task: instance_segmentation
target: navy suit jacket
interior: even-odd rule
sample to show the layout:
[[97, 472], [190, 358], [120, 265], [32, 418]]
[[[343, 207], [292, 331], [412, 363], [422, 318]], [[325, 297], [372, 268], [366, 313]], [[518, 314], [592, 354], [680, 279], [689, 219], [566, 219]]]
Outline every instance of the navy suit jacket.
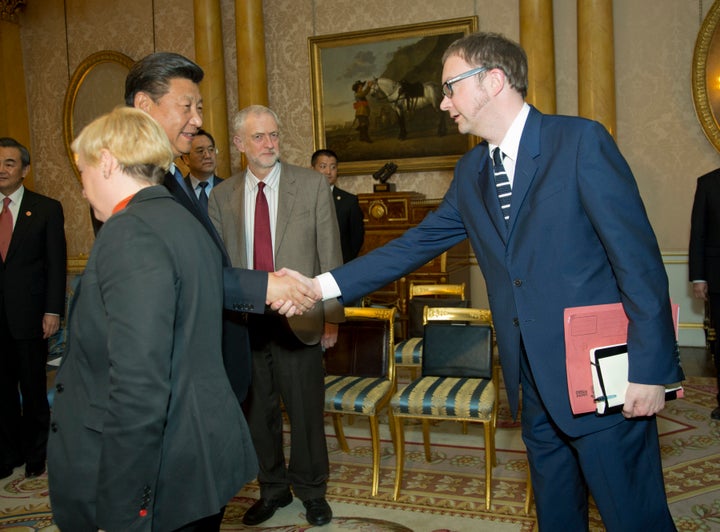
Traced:
[[648, 220], [634, 177], [611, 136], [599, 123], [580, 118], [544, 115], [532, 107], [520, 141], [514, 181], [509, 228], [505, 227], [495, 189], [487, 143], [481, 143], [459, 160], [450, 187], [439, 208], [418, 225], [396, 240], [332, 272], [346, 300], [354, 300], [410, 272], [464, 239], [469, 238], [486, 282], [511, 411], [517, 413], [522, 339], [540, 396], [554, 421], [569, 436], [580, 436], [622, 422], [621, 413], [600, 418], [594, 415], [572, 416], [566, 380], [563, 312], [566, 307], [622, 302], [628, 317], [629, 381], [646, 384], [667, 384], [682, 380], [669, 299], [667, 278], [656, 239]]
[[233, 268], [231, 261], [223, 242], [207, 214], [201, 209], [197, 198], [190, 189], [179, 182], [172, 173], [167, 172], [163, 183], [178, 203], [185, 207], [204, 227], [222, 254], [223, 278], [223, 305], [226, 310], [223, 315], [223, 354], [226, 370], [234, 391], [241, 402], [244, 400], [251, 381], [251, 355], [247, 325], [240, 312], [264, 313], [268, 278], [267, 272]]

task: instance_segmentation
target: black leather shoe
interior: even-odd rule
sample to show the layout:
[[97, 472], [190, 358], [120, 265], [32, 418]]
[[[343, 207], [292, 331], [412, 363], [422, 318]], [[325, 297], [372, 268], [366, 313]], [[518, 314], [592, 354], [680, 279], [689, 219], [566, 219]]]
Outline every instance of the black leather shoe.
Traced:
[[26, 464], [25, 473], [25, 478], [35, 478], [41, 476], [46, 470], [45, 463], [43, 462], [39, 464], [29, 464], [31, 463]]
[[255, 502], [245, 513], [242, 520], [243, 524], [251, 526], [259, 524], [271, 518], [278, 508], [284, 507], [290, 504], [293, 499], [292, 493], [288, 492], [279, 498], [269, 499], [262, 498]]
[[321, 526], [329, 523], [332, 519], [332, 511], [325, 498], [319, 498], [315, 499], [311, 499], [303, 502], [306, 509], [306, 520], [311, 524], [317, 526]]
[[714, 420], [720, 420], [720, 406], [716, 408], [711, 412], [711, 418]]

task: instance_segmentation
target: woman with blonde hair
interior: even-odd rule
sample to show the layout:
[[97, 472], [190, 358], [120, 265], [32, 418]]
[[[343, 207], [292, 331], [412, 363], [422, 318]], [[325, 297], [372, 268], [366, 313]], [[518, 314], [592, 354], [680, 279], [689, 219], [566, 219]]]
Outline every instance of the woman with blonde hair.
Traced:
[[62, 530], [218, 531], [226, 503], [256, 474], [257, 464], [247, 425], [224, 370], [221, 349], [222, 275], [220, 252], [201, 225], [159, 185], [174, 156], [165, 132], [147, 113], [131, 108], [119, 108], [89, 124], [72, 144], [81, 174], [84, 193], [99, 220], [105, 222], [97, 237], [68, 316], [69, 342], [56, 378], [56, 389], [48, 450], [50, 495], [55, 521]]

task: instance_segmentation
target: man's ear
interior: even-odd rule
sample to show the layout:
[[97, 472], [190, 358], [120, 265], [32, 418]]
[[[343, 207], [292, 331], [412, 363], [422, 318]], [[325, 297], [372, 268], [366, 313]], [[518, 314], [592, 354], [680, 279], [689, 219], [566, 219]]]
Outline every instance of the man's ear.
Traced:
[[244, 144], [242, 139], [239, 135], [235, 135], [232, 140], [235, 147], [242, 153], [244, 153]]
[[185, 164], [185, 165], [189, 166], [189, 158], [188, 154], [183, 154], [181, 155], [181, 159]]
[[499, 94], [508, 82], [506, 77], [504, 71], [498, 68], [494, 68], [489, 71], [487, 75], [490, 79], [492, 94], [495, 95]]
[[142, 91], [138, 91], [135, 95], [133, 103], [133, 107], [137, 108], [149, 114], [150, 110], [150, 106], [154, 103], [148, 94]]

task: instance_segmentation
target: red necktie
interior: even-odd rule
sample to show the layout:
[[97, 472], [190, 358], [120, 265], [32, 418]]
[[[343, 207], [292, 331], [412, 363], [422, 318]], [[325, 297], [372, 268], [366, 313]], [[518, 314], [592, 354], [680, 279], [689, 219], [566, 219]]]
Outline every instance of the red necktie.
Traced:
[[271, 229], [270, 228], [269, 209], [266, 197], [264, 193], [265, 183], [261, 182], [258, 185], [258, 192], [256, 198], [254, 226], [254, 240], [253, 244], [254, 266], [254, 270], [274, 271]]
[[13, 228], [13, 224], [12, 215], [9, 209], [10, 198], [6, 196], [3, 200], [3, 207], [1, 212], [0, 210], [0, 254], [4, 262], [12, 236]]

